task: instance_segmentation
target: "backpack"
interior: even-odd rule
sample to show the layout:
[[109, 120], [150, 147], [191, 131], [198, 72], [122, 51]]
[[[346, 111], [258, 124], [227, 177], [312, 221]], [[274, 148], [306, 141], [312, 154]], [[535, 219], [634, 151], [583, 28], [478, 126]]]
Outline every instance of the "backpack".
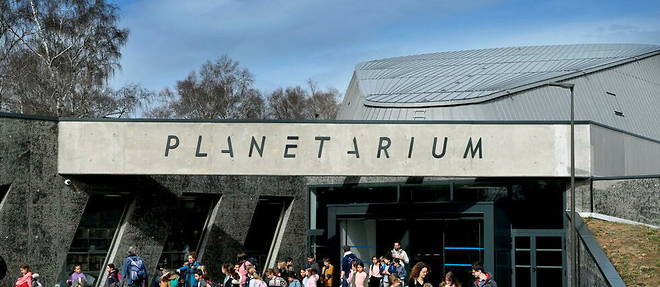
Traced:
[[29, 287], [43, 287], [43, 284], [39, 281], [38, 277], [38, 273], [36, 279], [33, 274], [33, 276], [32, 285]]
[[139, 257], [135, 257], [135, 259], [128, 257], [130, 261], [130, 267], [129, 265], [130, 275], [126, 277], [130, 277], [131, 281], [136, 281], [143, 280], [145, 276], [145, 267], [143, 262], [141, 258]]

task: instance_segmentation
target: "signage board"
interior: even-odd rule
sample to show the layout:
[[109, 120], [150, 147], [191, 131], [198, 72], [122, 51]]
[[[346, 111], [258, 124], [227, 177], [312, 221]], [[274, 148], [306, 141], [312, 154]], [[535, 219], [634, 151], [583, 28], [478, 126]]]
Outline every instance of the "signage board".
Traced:
[[[222, 122], [166, 122], [62, 121], [59, 125], [58, 171], [63, 174], [230, 175], [311, 175], [352, 176], [441, 176], [464, 177], [561, 177], [570, 175], [570, 126], [563, 124], [491, 124], [447, 123], [342, 123]], [[588, 176], [590, 169], [589, 125], [576, 125], [576, 168], [578, 176]]]

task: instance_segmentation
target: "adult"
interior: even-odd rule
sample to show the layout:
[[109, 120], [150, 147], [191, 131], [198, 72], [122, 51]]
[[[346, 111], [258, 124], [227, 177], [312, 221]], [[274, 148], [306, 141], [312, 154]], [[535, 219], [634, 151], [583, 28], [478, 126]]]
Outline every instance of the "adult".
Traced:
[[475, 264], [473, 265], [472, 266], [472, 274], [475, 279], [474, 286], [477, 287], [497, 287], [497, 285], [492, 276], [490, 273], [485, 272], [484, 267], [479, 264]]
[[183, 263], [183, 266], [176, 271], [183, 277], [184, 281], [184, 287], [197, 287], [198, 280], [196, 278], [196, 274], [200, 269], [201, 263], [197, 259], [197, 255], [195, 251], [190, 251], [187, 257], [187, 261]]
[[357, 256], [351, 252], [350, 246], [346, 245], [343, 247], [344, 253], [344, 254], [341, 261], [341, 268], [340, 272], [341, 276], [341, 286], [344, 287], [348, 287], [348, 277], [350, 274], [351, 269], [353, 260], [354, 261], [359, 260]]
[[204, 277], [204, 271], [200, 270], [197, 270], [194, 275], [195, 280], [195, 284], [194, 287], [208, 287], [209, 285], [206, 281]]
[[413, 266], [411, 273], [411, 277], [409, 286], [412, 287], [424, 287], [424, 283], [429, 283], [430, 281], [428, 277], [431, 270], [429, 265], [423, 262], [419, 262]]
[[304, 265], [304, 269], [306, 269], [310, 268], [315, 270], [317, 274], [319, 274], [321, 270], [321, 269], [318, 263], [313, 255], [311, 255], [306, 258], [306, 261]]
[[323, 260], [323, 265], [321, 275], [322, 282], [324, 287], [334, 287], [333, 282], [334, 267], [330, 262], [330, 261], [329, 257], [324, 257]]
[[18, 279], [15, 284], [16, 287], [31, 287], [32, 285], [32, 273], [29, 266], [27, 265], [20, 265], [19, 268], [21, 275]]
[[442, 287], [461, 287], [461, 283], [455, 278], [455, 276], [452, 271], [448, 271], [450, 272], [447, 272], [444, 278], [444, 279], [440, 285]]
[[393, 248], [390, 253], [391, 253], [392, 258], [397, 258], [402, 261], [400, 265], [404, 266], [409, 263], [409, 258], [406, 252], [406, 251], [401, 248], [400, 242], [394, 242]]
[[287, 284], [286, 280], [279, 276], [277, 270], [274, 268], [269, 268], [266, 272], [266, 276], [268, 280], [267, 285], [271, 287], [287, 287], [288, 284]]
[[133, 247], [129, 247], [127, 254], [124, 260], [122, 265], [120, 274], [123, 281], [123, 286], [132, 287], [140, 287], [147, 286], [148, 282], [147, 281], [148, 276], [147, 269], [144, 262], [142, 258], [137, 255], [137, 250]]
[[120, 281], [118, 271], [114, 264], [111, 263], [106, 266], [107, 277], [106, 278], [106, 287], [119, 287], [120, 283]]
[[82, 266], [79, 264], [77, 264], [72, 267], [72, 270], [69, 278], [66, 282], [68, 286], [77, 287], [86, 287], [87, 285], [87, 280], [86, 276], [82, 271]]
[[380, 264], [381, 264], [377, 256], [373, 256], [371, 260], [372, 264], [369, 267], [369, 282], [368, 286], [371, 287], [379, 287], [381, 283], [381, 281], [383, 277], [380, 271]]

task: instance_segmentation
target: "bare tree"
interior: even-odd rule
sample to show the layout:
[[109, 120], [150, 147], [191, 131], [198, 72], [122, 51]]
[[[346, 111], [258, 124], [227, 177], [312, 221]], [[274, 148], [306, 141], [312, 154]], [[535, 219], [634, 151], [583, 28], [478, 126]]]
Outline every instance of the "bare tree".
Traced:
[[272, 92], [268, 98], [269, 112], [270, 117], [276, 119], [292, 119], [296, 120], [307, 119], [313, 119], [326, 120], [335, 119], [338, 109], [338, 103], [339, 93], [335, 88], [330, 88], [325, 91], [318, 89], [316, 83], [308, 79], [308, 91], [299, 86], [282, 89], [278, 89]]
[[253, 83], [253, 77], [247, 69], [240, 67], [238, 62], [233, 60], [225, 55], [213, 62], [209, 61], [202, 65], [199, 71], [193, 71], [183, 80], [176, 83], [176, 92], [166, 89], [158, 95], [166, 105], [151, 109], [146, 115], [153, 116], [172, 116], [180, 118], [203, 119], [263, 118], [264, 103], [260, 93], [252, 87]]
[[[138, 99], [140, 95], [125, 96], [129, 92], [144, 92], [134, 86], [112, 92], [107, 86], [107, 80], [119, 66], [120, 49], [127, 41], [128, 31], [117, 27], [117, 8], [103, 0], [80, 0], [76, 1], [60, 0], [28, 0], [24, 1], [0, 0], [0, 109], [15, 112], [77, 117], [92, 116], [100, 116], [106, 113], [125, 113], [129, 105], [137, 103], [132, 99]], [[120, 109], [110, 111], [112, 106]]]

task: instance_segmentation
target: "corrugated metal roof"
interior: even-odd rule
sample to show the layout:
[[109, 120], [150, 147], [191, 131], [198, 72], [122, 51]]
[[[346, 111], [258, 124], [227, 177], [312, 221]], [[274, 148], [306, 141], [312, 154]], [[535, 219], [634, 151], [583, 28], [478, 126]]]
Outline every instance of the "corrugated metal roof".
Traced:
[[578, 45], [533, 46], [444, 52], [391, 58], [365, 62], [357, 65], [355, 74], [366, 103], [375, 106], [402, 107], [422, 106], [440, 106], [481, 102], [493, 98], [497, 93], [603, 66], [660, 50], [660, 46], [632, 44], [583, 44]]

